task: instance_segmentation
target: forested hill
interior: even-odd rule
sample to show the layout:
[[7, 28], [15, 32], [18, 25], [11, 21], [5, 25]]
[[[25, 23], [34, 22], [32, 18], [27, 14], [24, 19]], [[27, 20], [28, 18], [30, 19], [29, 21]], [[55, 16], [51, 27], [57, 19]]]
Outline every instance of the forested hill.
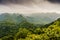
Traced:
[[[38, 26], [27, 21], [25, 16], [19, 15], [17, 14], [12, 15], [12, 14], [2, 14], [2, 16], [0, 15], [1, 17], [0, 18], [1, 20], [0, 20], [0, 40], [60, 40], [60, 18], [56, 19], [56, 20], [54, 20], [52, 23], [45, 25], [42, 24], [43, 26], [41, 26], [41, 23], [39, 27]], [[18, 20], [18, 22], [14, 20]], [[13, 21], [12, 19], [14, 19]], [[20, 20], [21, 20], [21, 23]], [[48, 26], [48, 25], [50, 25]], [[19, 20], [18, 19], [19, 19]]]
[[13, 14], [3, 13], [5, 14], [1, 14], [0, 17], [0, 22], [9, 21], [17, 23], [19, 23], [26, 20], [25, 19], [23, 16], [24, 15], [18, 14]]
[[58, 18], [58, 19], [54, 21], [47, 25], [50, 26], [59, 26], [60, 28], [60, 18]]
[[54, 26], [52, 25], [56, 26], [60, 26], [60, 18], [59, 18], [54, 21], [50, 23], [45, 25], [45, 27]]

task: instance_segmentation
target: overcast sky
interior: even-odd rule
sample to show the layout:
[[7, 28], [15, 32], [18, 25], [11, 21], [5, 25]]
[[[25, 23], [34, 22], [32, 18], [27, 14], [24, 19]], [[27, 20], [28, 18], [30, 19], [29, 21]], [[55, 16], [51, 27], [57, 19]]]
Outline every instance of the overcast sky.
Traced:
[[21, 13], [25, 14], [38, 13], [45, 12], [43, 13], [49, 12], [53, 12], [60, 13], [60, 0], [54, 0], [52, 1], [48, 0], [50, 1], [44, 0], [0, 0], [0, 13]]

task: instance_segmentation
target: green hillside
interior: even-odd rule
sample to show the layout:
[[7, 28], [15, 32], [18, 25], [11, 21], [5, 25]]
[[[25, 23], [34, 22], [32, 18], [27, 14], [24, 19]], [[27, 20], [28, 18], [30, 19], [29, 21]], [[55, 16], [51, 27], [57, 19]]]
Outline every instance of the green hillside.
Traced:
[[[59, 18], [53, 21], [54, 21], [45, 25], [44, 24], [34, 24], [30, 22], [26, 18], [26, 16], [15, 14], [14, 15], [13, 14], [2, 14], [3, 16], [0, 16], [2, 17], [0, 21], [0, 40], [60, 40], [60, 18]], [[12, 15], [13, 15], [13, 16]], [[17, 21], [18, 20], [18, 21]]]

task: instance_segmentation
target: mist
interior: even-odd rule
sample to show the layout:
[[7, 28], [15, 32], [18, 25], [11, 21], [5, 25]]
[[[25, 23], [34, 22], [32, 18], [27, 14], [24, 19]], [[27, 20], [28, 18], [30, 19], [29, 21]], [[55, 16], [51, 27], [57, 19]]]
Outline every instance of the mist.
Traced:
[[53, 12], [60, 13], [60, 1], [58, 0], [52, 0], [54, 1], [48, 0], [0, 0], [0, 13], [15, 13], [28, 14], [35, 13], [39, 13], [44, 12], [42, 13]]

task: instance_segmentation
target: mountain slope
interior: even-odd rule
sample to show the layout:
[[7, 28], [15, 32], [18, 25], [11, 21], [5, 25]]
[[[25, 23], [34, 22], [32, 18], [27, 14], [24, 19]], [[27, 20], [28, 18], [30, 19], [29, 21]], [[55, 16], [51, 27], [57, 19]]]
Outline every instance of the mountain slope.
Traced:
[[4, 21], [8, 20], [14, 22], [19, 23], [25, 20], [26, 19], [22, 16], [24, 15], [17, 14], [13, 14], [3, 13], [5, 14], [1, 14], [0, 17], [0, 21]]
[[59, 18], [53, 22], [49, 24], [51, 26], [60, 27], [60, 18]]
[[52, 13], [35, 13], [37, 14], [32, 14], [29, 16], [27, 16], [27, 20], [30, 22], [37, 24], [47, 24], [52, 22], [58, 18], [60, 17], [60, 14]]
[[28, 16], [23, 15], [19, 14], [13, 14], [3, 13], [5, 14], [1, 14], [0, 17], [0, 22], [3, 21], [9, 20], [13, 22], [19, 23], [23, 21], [27, 21], [34, 24], [47, 24], [52, 22], [58, 18], [60, 17], [60, 14], [50, 13], [52, 14], [46, 13], [40, 13], [32, 14]]

